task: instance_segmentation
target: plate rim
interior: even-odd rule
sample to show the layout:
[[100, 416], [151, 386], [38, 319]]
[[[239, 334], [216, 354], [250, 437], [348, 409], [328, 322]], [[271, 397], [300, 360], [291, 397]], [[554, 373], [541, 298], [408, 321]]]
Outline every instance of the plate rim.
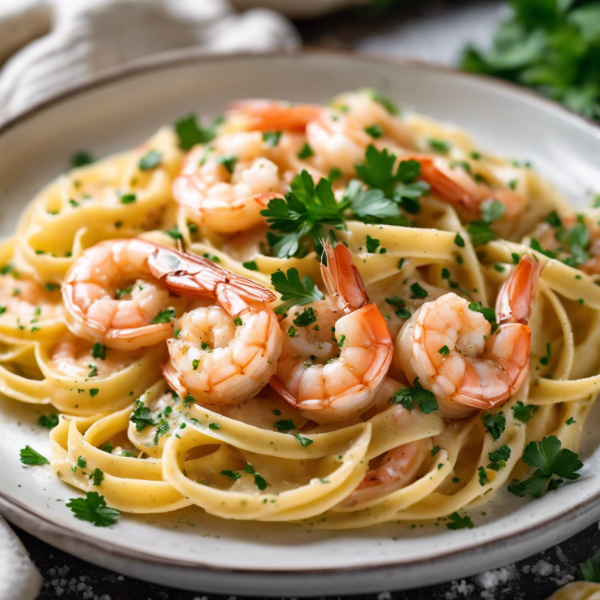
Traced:
[[[192, 569], [202, 575], [222, 576], [237, 575], [257, 578], [291, 578], [311, 575], [323, 578], [348, 574], [363, 575], [405, 571], [425, 563], [431, 567], [443, 562], [516, 545], [527, 536], [540, 537], [546, 528], [562, 520], [562, 533], [557, 533], [555, 543], [559, 543], [600, 517], [600, 490], [590, 496], [534, 525], [524, 525], [518, 530], [487, 541], [477, 540], [467, 547], [457, 550], [443, 550], [426, 559], [392, 559], [387, 562], [350, 567], [279, 569], [241, 568], [203, 564], [202, 562], [160, 557], [129, 549], [113, 543], [101, 540], [81, 530], [57, 524], [0, 491], [0, 512], [11, 522], [39, 538], [74, 555], [76, 553], [64, 547], [70, 542], [81, 548], [93, 549], [97, 556], [105, 559], [95, 561], [87, 555], [84, 560], [105, 566], [113, 557], [148, 567], [162, 566], [166, 568]], [[211, 54], [201, 49], [191, 47], [162, 53], [114, 67], [97, 76], [59, 92], [0, 123], [0, 138], [23, 123], [50, 108], [71, 98], [129, 77], [193, 63], [282, 58], [290, 59], [322, 55], [353, 59], [396, 67], [415, 67], [452, 76], [481, 82], [492, 88], [526, 98], [542, 107], [560, 113], [575, 125], [585, 129], [590, 128], [600, 137], [600, 123], [586, 117], [534, 91], [495, 77], [465, 72], [440, 64], [351, 49], [309, 48], [263, 52], [243, 52]], [[531, 551], [522, 551], [501, 562], [496, 561], [496, 567], [530, 556]], [[437, 569], [431, 568], [428, 585], [449, 580], [444, 575], [440, 578], [431, 576]], [[573, 526], [575, 521], [586, 522], [584, 526]], [[52, 537], [66, 540], [64, 544], [57, 543]], [[467, 566], [461, 576], [472, 574]], [[295, 590], [294, 596], [302, 596], [301, 590]], [[120, 571], [113, 563], [109, 568]], [[212, 587], [217, 591], [223, 588], [217, 585]], [[452, 578], [460, 576], [455, 572]]]

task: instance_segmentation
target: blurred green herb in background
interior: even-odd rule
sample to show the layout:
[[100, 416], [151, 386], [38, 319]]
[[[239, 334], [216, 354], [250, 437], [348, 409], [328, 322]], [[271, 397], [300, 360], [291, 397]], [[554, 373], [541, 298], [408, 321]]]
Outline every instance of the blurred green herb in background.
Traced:
[[470, 46], [466, 49], [461, 61], [462, 68], [468, 71], [493, 75], [530, 87], [588, 117], [600, 120], [600, 2], [596, 0], [509, 0], [512, 13], [500, 26], [488, 51], [482, 51]]

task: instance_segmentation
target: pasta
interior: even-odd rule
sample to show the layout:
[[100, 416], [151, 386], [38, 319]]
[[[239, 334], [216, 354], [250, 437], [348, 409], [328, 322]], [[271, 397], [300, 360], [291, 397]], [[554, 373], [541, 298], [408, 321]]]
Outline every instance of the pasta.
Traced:
[[110, 508], [133, 513], [162, 513], [194, 504], [225, 519], [296, 522], [324, 529], [360, 528], [392, 521], [418, 522], [445, 519], [454, 528], [473, 525], [463, 511], [487, 502], [508, 486], [517, 495], [538, 495], [578, 476], [574, 457], [571, 472], [542, 470], [526, 481], [527, 455], [545, 437], [560, 450], [578, 451], [585, 421], [600, 386], [600, 314], [598, 210], [579, 214], [530, 166], [480, 153], [464, 132], [414, 113], [398, 113], [389, 99], [369, 90], [337, 96], [328, 107], [249, 100], [231, 105], [224, 119], [206, 127], [188, 116], [132, 150], [70, 170], [43, 189], [25, 210], [13, 237], [0, 246], [0, 392], [18, 401], [53, 406], [61, 415], [51, 433], [51, 468], [68, 486], [100, 494]]

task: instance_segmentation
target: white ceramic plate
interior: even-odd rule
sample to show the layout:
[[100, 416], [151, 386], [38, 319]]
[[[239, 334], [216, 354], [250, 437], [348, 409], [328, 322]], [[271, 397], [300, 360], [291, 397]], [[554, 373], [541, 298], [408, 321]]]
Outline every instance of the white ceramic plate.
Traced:
[[[582, 454], [586, 460], [582, 478], [530, 503], [513, 496], [497, 506], [472, 511], [474, 530], [449, 531], [445, 526], [410, 529], [408, 524], [391, 524], [370, 529], [336, 533], [308, 531], [287, 525], [229, 522], [210, 517], [195, 508], [164, 516], [126, 516], [107, 530], [76, 520], [63, 504], [78, 493], [55, 478], [47, 467], [23, 467], [17, 452], [28, 443], [46, 455], [49, 451], [47, 433], [35, 425], [39, 412], [8, 399], [0, 399], [0, 510], [9, 520], [48, 542], [89, 561], [135, 577], [183, 588], [231, 594], [297, 596], [369, 592], [423, 586], [468, 575], [514, 561], [564, 540], [600, 517], [600, 451], [594, 451], [595, 434], [590, 428]], [[159, 126], [193, 110], [202, 115], [216, 115], [232, 98], [269, 97], [300, 101], [324, 101], [339, 91], [372, 85], [429, 115], [462, 125], [474, 134], [483, 149], [530, 161], [579, 203], [591, 189], [600, 190], [600, 129], [553, 103], [507, 84], [419, 64], [389, 61], [356, 55], [313, 53], [207, 58], [188, 53], [178, 53], [110, 76], [48, 102], [0, 128], [0, 233], [10, 235], [19, 213], [41, 186], [64, 170], [71, 152], [85, 147], [97, 155], [135, 146]], [[597, 413], [590, 421], [600, 422]]]

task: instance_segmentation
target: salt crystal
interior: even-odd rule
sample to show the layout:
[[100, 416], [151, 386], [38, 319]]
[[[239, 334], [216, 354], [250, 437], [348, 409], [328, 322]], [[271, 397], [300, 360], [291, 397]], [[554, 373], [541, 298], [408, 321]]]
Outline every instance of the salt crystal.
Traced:
[[507, 582], [515, 578], [516, 574], [516, 570], [515, 565], [510, 565], [497, 570], [485, 572], [475, 577], [475, 580], [479, 586], [487, 590], [491, 589], [499, 585]]
[[377, 596], [377, 600], [391, 600], [392, 597], [390, 593], [386, 591], [381, 593]]
[[56, 596], [60, 596], [64, 593], [64, 589], [60, 587], [56, 587], [55, 590], [55, 592]]
[[553, 573], [554, 569], [552, 565], [546, 561], [541, 560], [533, 566], [531, 570], [534, 574], [545, 577]]

